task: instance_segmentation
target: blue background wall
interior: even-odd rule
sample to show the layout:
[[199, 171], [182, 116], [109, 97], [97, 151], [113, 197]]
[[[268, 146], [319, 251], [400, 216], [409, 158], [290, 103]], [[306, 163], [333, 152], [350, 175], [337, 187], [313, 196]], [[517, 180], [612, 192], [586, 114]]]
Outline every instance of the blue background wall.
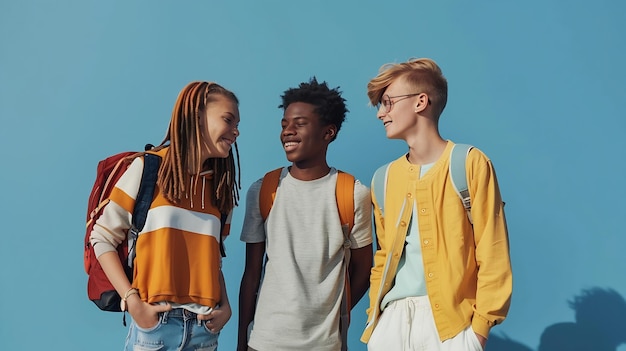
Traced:
[[[515, 280], [513, 301], [508, 320], [493, 330], [488, 350], [539, 350], [541, 334], [551, 325], [561, 323], [549, 332], [557, 338], [610, 339], [592, 335], [586, 321], [617, 337], [604, 349], [613, 351], [626, 333], [626, 297], [624, 223], [626, 124], [624, 116], [626, 44], [625, 3], [603, 0], [593, 2], [536, 0], [522, 2], [486, 1], [248, 1], [23, 1], [10, 0], [0, 2], [0, 138], [4, 143], [0, 176], [2, 237], [0, 248], [0, 339], [3, 350], [31, 350], [34, 345], [61, 350], [121, 350], [127, 329], [121, 326], [121, 315], [101, 312], [86, 298], [82, 254], [85, 208], [98, 160], [116, 152], [142, 148], [146, 142], [159, 143], [163, 137], [178, 90], [191, 80], [214, 80], [235, 91], [241, 101], [241, 125], [242, 203], [248, 186], [268, 170], [287, 163], [279, 143], [281, 92], [315, 75], [344, 91], [350, 112], [337, 141], [330, 146], [330, 162], [368, 183], [375, 168], [407, 151], [403, 142], [386, 140], [383, 129], [365, 95], [367, 82], [383, 63], [403, 61], [411, 57], [431, 57], [440, 64], [450, 83], [449, 103], [440, 122], [443, 136], [452, 140], [474, 144], [488, 154], [496, 166], [507, 211]], [[220, 336], [221, 350], [234, 350], [236, 330], [236, 303], [245, 247], [238, 239], [244, 208], [236, 212], [224, 267], [235, 315]], [[365, 321], [365, 299], [354, 310], [350, 349], [365, 350], [358, 338]], [[585, 296], [575, 309], [567, 303], [578, 296]], [[544, 343], [541, 350], [560, 349]]]

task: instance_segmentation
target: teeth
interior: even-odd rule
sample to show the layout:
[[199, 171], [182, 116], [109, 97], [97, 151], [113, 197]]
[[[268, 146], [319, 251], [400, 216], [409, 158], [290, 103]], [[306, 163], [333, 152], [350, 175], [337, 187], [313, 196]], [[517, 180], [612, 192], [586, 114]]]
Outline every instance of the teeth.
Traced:
[[297, 145], [299, 143], [293, 142], [286, 142], [285, 144], [284, 142], [284, 147], [288, 147]]

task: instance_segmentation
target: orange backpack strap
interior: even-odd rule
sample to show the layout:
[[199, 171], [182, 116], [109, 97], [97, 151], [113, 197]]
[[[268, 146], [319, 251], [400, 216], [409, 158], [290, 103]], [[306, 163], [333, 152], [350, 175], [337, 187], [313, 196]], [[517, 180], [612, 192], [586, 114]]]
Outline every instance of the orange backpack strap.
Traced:
[[347, 240], [354, 225], [354, 189], [355, 179], [353, 175], [338, 170], [336, 189], [336, 199], [342, 228]]
[[265, 174], [262, 183], [259, 195], [259, 207], [261, 215], [264, 221], [266, 220], [268, 216], [273, 204], [280, 179], [282, 168], [278, 168]]
[[347, 332], [350, 324], [351, 298], [349, 269], [351, 254], [351, 243], [350, 236], [354, 223], [354, 195], [355, 179], [353, 175], [338, 170], [336, 188], [336, 198], [340, 220], [344, 237], [344, 273], [345, 271], [344, 291], [340, 308], [340, 334], [342, 342], [342, 351], [347, 350]]

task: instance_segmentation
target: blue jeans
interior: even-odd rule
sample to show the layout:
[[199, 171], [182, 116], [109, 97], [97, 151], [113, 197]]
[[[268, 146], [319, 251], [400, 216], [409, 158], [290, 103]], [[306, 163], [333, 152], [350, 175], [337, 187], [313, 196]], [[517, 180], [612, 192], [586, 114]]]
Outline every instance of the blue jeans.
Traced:
[[141, 328], [133, 321], [131, 322], [125, 346], [125, 351], [192, 351], [213, 351], [217, 350], [218, 340], [219, 333], [215, 334], [209, 331], [206, 326], [205, 321], [201, 320], [197, 320], [196, 314], [180, 308], [159, 314], [159, 321], [154, 327], [147, 329]]

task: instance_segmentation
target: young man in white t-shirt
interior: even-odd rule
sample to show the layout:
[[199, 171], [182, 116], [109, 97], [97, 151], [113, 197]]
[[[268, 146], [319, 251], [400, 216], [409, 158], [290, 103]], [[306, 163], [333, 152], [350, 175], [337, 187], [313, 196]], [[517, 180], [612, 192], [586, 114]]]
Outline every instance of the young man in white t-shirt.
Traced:
[[[336, 137], [348, 111], [338, 89], [329, 89], [327, 82], [320, 83], [315, 78], [285, 91], [280, 107], [284, 110], [280, 138], [290, 166], [283, 168], [273, 205], [266, 220], [262, 218], [259, 206], [259, 196], [262, 180], [253, 183], [247, 193], [246, 211], [241, 238], [246, 244], [246, 262], [240, 290], [238, 350], [274, 351], [285, 350], [306, 350], [335, 351], [347, 348], [340, 333], [340, 307], [344, 292], [345, 273], [344, 260], [344, 235], [339, 217], [335, 192], [338, 170], [329, 166], [326, 159], [328, 146]], [[356, 181], [354, 192], [354, 225], [350, 234], [350, 263], [348, 269], [350, 278], [351, 306], [355, 305], [367, 290], [372, 263], [371, 198], [367, 187]]]

